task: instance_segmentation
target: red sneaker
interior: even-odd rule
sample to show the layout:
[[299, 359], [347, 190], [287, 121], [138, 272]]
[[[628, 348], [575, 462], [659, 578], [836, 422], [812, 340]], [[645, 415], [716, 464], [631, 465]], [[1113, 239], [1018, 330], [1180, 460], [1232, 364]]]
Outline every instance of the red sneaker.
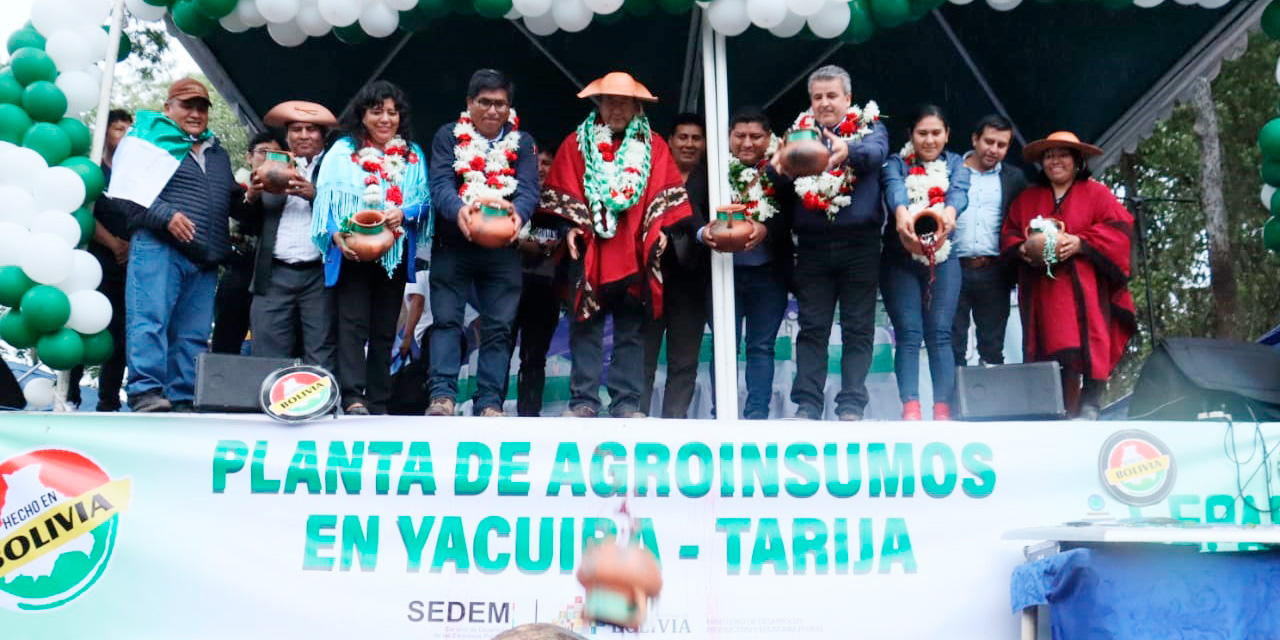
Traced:
[[948, 421], [952, 420], [951, 410], [948, 404], [943, 402], [938, 402], [934, 404], [933, 413], [933, 420], [938, 421]]
[[922, 420], [922, 412], [919, 400], [910, 400], [903, 403], [903, 409], [902, 420], [907, 421], [918, 421]]

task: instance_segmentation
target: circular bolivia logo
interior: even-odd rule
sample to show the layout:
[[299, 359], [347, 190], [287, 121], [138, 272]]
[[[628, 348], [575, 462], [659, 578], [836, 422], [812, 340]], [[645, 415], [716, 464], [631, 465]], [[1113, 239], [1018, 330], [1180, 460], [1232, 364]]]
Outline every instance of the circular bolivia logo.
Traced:
[[1169, 448], [1157, 438], [1145, 432], [1136, 430], [1128, 430], [1114, 433], [1102, 447], [1099, 458], [1099, 467], [1104, 485], [1108, 492], [1123, 503], [1135, 506], [1143, 506], [1156, 503], [1164, 499], [1172, 489], [1176, 476], [1176, 464]]
[[263, 381], [260, 400], [263, 411], [274, 418], [289, 422], [305, 420], [329, 413], [337, 405], [338, 397], [336, 383], [332, 375], [322, 368], [308, 365], [295, 365], [276, 370]]
[[81, 454], [61, 449], [40, 449], [0, 462], [0, 608], [23, 611], [39, 611], [63, 605], [86, 591], [102, 574], [111, 556], [117, 531], [119, 514], [127, 509], [130, 495], [129, 478], [112, 480], [101, 467]]

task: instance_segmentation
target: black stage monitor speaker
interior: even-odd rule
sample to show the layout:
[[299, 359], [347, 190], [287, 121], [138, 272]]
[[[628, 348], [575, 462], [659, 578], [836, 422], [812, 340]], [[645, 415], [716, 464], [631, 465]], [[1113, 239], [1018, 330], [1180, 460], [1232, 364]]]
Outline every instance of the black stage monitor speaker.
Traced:
[[203, 412], [260, 412], [259, 398], [262, 381], [276, 369], [295, 364], [297, 360], [290, 358], [269, 358], [212, 353], [207, 352], [199, 354], [197, 362], [197, 380], [194, 403], [195, 410]]
[[1249, 342], [1200, 338], [1169, 338], [1161, 341], [1144, 364], [1130, 401], [1127, 418], [1131, 420], [1196, 420], [1202, 417], [1219, 417], [1213, 412], [1224, 412], [1237, 421], [1280, 421], [1280, 351], [1268, 346]]
[[1005, 420], [1051, 420], [1064, 418], [1065, 414], [1062, 392], [1060, 368], [1058, 362], [1038, 362], [1036, 363], [989, 366], [959, 367], [957, 371], [957, 395], [961, 417], [965, 420], [978, 421]]

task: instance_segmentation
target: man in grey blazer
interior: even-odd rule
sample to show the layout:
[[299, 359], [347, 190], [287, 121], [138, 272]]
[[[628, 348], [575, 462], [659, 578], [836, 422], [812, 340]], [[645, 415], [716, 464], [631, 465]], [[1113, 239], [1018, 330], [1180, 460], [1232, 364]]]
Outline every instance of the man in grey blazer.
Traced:
[[1009, 314], [1012, 282], [998, 258], [1002, 223], [1011, 203], [1026, 185], [1021, 169], [1004, 163], [1012, 138], [1012, 125], [1005, 117], [993, 114], [979, 120], [972, 135], [973, 150], [965, 155], [965, 165], [970, 171], [969, 205], [958, 218], [952, 241], [963, 270], [962, 288], [953, 323], [952, 342], [958, 365], [965, 365], [971, 313], [976, 327], [977, 349], [983, 364], [1002, 364], [1005, 329]]
[[277, 357], [300, 357], [306, 362], [333, 370], [336, 345], [333, 300], [329, 290], [324, 287], [323, 256], [311, 240], [312, 202], [315, 196], [314, 178], [322, 159], [326, 135], [336, 124], [336, 119], [328, 109], [318, 104], [301, 101], [289, 101], [272, 108], [263, 119], [268, 126], [285, 129], [288, 147], [293, 156], [297, 176], [290, 179], [282, 194], [265, 192], [263, 169], [255, 170], [245, 197], [259, 205], [254, 209], [261, 226], [251, 289], [253, 296], [250, 318], [253, 338], [252, 351], [254, 356]]

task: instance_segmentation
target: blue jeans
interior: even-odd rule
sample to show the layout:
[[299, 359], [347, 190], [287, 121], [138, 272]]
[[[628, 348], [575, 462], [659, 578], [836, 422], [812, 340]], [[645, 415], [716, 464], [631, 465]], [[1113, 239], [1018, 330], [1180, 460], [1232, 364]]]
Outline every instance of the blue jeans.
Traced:
[[[922, 340], [926, 344], [935, 402], [950, 403], [954, 394], [955, 374], [955, 357], [951, 342], [951, 330], [962, 280], [962, 270], [958, 259], [953, 257], [936, 265], [934, 283], [930, 287], [928, 266], [915, 261], [900, 251], [885, 253], [881, 271], [881, 291], [887, 311], [894, 328], [896, 341], [895, 370], [900, 398], [903, 402], [919, 399], [919, 350]], [[925, 302], [926, 288], [929, 292], [929, 301]]]
[[473, 286], [477, 296], [478, 324], [480, 337], [476, 391], [473, 397], [475, 412], [491, 407], [501, 408], [509, 367], [511, 334], [519, 303], [523, 279], [521, 259], [515, 248], [487, 249], [467, 243], [437, 247], [433, 254], [429, 280], [433, 324], [429, 335], [430, 378], [428, 385], [429, 397], [455, 397], [457, 393], [465, 305]]
[[735, 310], [735, 329], [737, 341], [741, 342], [745, 327], [745, 375], [747, 394], [743, 415], [744, 419], [767, 419], [769, 415], [775, 364], [775, 347], [778, 330], [786, 311], [787, 291], [785, 279], [773, 265], [766, 264], [761, 266], [738, 266], [734, 272], [736, 305]]
[[129, 373], [126, 391], [131, 396], [157, 390], [172, 401], [193, 401], [197, 355], [207, 350], [211, 328], [218, 268], [197, 266], [168, 243], [147, 230], [137, 230], [132, 234], [126, 286], [126, 350]]

